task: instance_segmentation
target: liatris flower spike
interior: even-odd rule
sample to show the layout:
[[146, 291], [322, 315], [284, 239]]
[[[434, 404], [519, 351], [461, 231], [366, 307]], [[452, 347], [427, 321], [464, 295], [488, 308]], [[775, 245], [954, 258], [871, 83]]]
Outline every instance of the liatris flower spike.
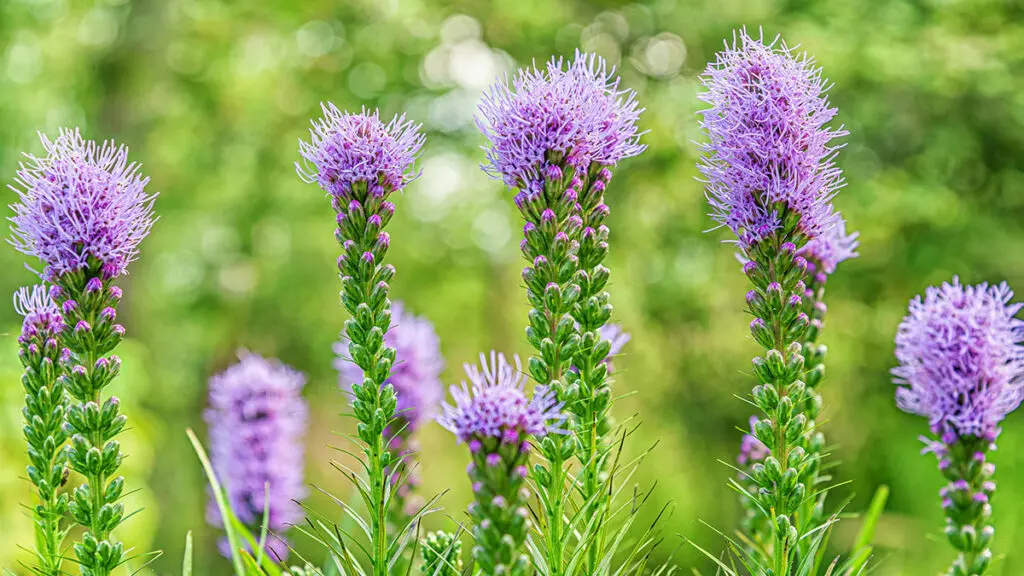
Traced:
[[[512, 79], [496, 83], [486, 94], [479, 108], [478, 124], [488, 139], [486, 172], [518, 190], [514, 200], [525, 220], [521, 250], [528, 264], [522, 272], [531, 309], [526, 337], [537, 353], [529, 360], [530, 375], [540, 384], [551, 388], [574, 416], [579, 459], [584, 467], [584, 500], [599, 506], [605, 504], [600, 485], [607, 454], [606, 419], [611, 402], [607, 365], [609, 343], [600, 335], [612, 312], [606, 287], [610, 273], [603, 263], [607, 254], [609, 230], [604, 223], [610, 211], [603, 198], [614, 167], [620, 160], [640, 154], [646, 147], [639, 142], [638, 120], [641, 110], [632, 91], [619, 88], [619, 79], [597, 55], [577, 53], [569, 64], [554, 58], [541, 70], [534, 67], [520, 70]], [[549, 564], [562, 565], [562, 508], [563, 463], [575, 450], [559, 436], [549, 436], [540, 449], [548, 463], [542, 494], [548, 524]]]
[[454, 405], [445, 404], [438, 420], [441, 425], [456, 435], [457, 439], [468, 444], [473, 459], [468, 470], [475, 498], [469, 512], [474, 521], [474, 557], [478, 568], [486, 575], [518, 576], [532, 573], [532, 565], [523, 549], [531, 524], [527, 503], [530, 495], [526, 482], [530, 439], [540, 439], [551, 433], [563, 433], [559, 427], [564, 419], [553, 393], [542, 386], [535, 390], [532, 398], [528, 398], [524, 390], [526, 378], [521, 371], [518, 357], [514, 357], [514, 365], [509, 364], [503, 356], [492, 352], [489, 361], [482, 353], [480, 366], [465, 366], [470, 383], [450, 387]]
[[985, 573], [993, 557], [989, 546], [994, 533], [991, 502], [996, 486], [993, 480], [995, 466], [986, 459], [1000, 433], [999, 423], [1024, 400], [1024, 346], [1024, 322], [1015, 317], [1023, 305], [1010, 302], [1013, 295], [1007, 284], [964, 286], [954, 277], [953, 282], [927, 289], [924, 298], [913, 299], [896, 335], [896, 356], [900, 365], [893, 370], [897, 404], [902, 410], [928, 418], [933, 438], [926, 439], [927, 450], [937, 455], [940, 471], [950, 483], [939, 492], [947, 522], [945, 532], [950, 542], [960, 553], [948, 572], [953, 576], [976, 576]]
[[361, 490], [370, 516], [371, 563], [373, 576], [387, 576], [390, 550], [387, 523], [390, 495], [386, 471], [398, 458], [389, 450], [384, 437], [385, 430], [395, 419], [397, 402], [394, 387], [386, 383], [395, 364], [395, 349], [386, 343], [385, 336], [391, 325], [391, 306], [388, 295], [395, 268], [383, 262], [391, 239], [384, 230], [394, 214], [394, 206], [388, 199], [393, 192], [400, 190], [415, 177], [412, 165], [424, 142], [418, 126], [399, 116], [384, 124], [377, 112], [354, 114], [340, 111], [332, 104], [324, 104], [324, 118], [313, 122], [309, 142], [300, 142], [299, 150], [307, 166], [297, 165], [299, 175], [308, 182], [316, 182], [328, 193], [337, 215], [336, 237], [344, 250], [337, 262], [342, 284], [341, 301], [352, 317], [344, 325], [349, 341], [349, 357], [363, 371], [364, 379], [352, 385], [352, 404], [369, 476], [365, 490]]
[[19, 339], [19, 356], [25, 369], [22, 380], [26, 394], [23, 412], [25, 420], [24, 434], [27, 442], [29, 461], [27, 476], [36, 488], [38, 502], [32, 507], [36, 538], [34, 573], [44, 576], [57, 576], [63, 573], [61, 568], [63, 560], [62, 542], [66, 531], [61, 526], [68, 504], [68, 495], [57, 493], [67, 477], [65, 446], [67, 435], [63, 427], [67, 400], [60, 368], [65, 351], [59, 340], [64, 327], [63, 317], [49, 296], [46, 286], [37, 285], [30, 288], [21, 288], [14, 295], [14, 309], [25, 318]]
[[[238, 520], [258, 533], [267, 511], [267, 527], [276, 534], [267, 540], [268, 553], [282, 561], [288, 558], [288, 545], [281, 533], [304, 518], [299, 502], [306, 494], [304, 483], [304, 452], [303, 441], [307, 427], [307, 405], [301, 394], [306, 379], [302, 374], [275, 360], [268, 360], [256, 354], [242, 352], [238, 363], [209, 380], [209, 407], [204, 416], [209, 427], [211, 463], [218, 478], [225, 487], [227, 501]], [[218, 526], [222, 520], [211, 498], [209, 518]], [[222, 554], [231, 558], [231, 551], [225, 548], [226, 540], [221, 541]]]
[[62, 129], [55, 140], [40, 136], [47, 156], [40, 158], [31, 156], [20, 166], [15, 188], [21, 201], [13, 207], [13, 243], [21, 252], [38, 257], [44, 265], [42, 276], [53, 284], [49, 294], [65, 318], [61, 342], [68, 350], [66, 388], [75, 401], [67, 409], [68, 457], [70, 467], [88, 480], [76, 488], [68, 506], [73, 519], [87, 529], [73, 550], [85, 574], [105, 576], [125, 560], [123, 545], [110, 535], [124, 517], [123, 494], [124, 480], [115, 474], [123, 457], [115, 437], [126, 425], [126, 417], [120, 414], [117, 397], [103, 398], [103, 391], [119, 373], [120, 359], [110, 354], [124, 337], [124, 327], [116, 322], [116, 307], [123, 293], [114, 283], [138, 253], [138, 246], [153, 224], [152, 206], [155, 196], [145, 192], [148, 180], [140, 175], [138, 165], [127, 161], [128, 150], [111, 142], [100, 144], [84, 140], [77, 130]]
[[[422, 506], [422, 498], [413, 497], [412, 492], [418, 483], [418, 479], [408, 462], [416, 450], [414, 433], [423, 423], [434, 418], [445, 393], [440, 378], [445, 363], [440, 351], [440, 341], [430, 320], [410, 314], [401, 302], [395, 301], [392, 305], [392, 325], [385, 337], [385, 344], [396, 351], [396, 364], [385, 384], [393, 385], [397, 398], [397, 421], [384, 432], [390, 440], [389, 446], [401, 457], [401, 464], [388, 471], [392, 480], [401, 483], [396, 488], [394, 501], [390, 511], [393, 523], [397, 525], [416, 513]], [[353, 383], [364, 381], [364, 373], [348, 356], [350, 341], [345, 335], [335, 346], [336, 357], [335, 366], [339, 372], [341, 388], [350, 392]]]
[[811, 318], [804, 310], [808, 261], [798, 250], [833, 229], [839, 219], [830, 202], [844, 181], [833, 160], [837, 149], [831, 142], [846, 131], [827, 127], [837, 112], [828, 103], [821, 74], [806, 56], [795, 56], [780, 39], [768, 44], [741, 31], [732, 46], [728, 46], [704, 72], [702, 100], [711, 106], [702, 112], [701, 124], [708, 136], [700, 165], [712, 210], [712, 218], [733, 232], [745, 262], [743, 269], [754, 285], [745, 298], [753, 319], [749, 329], [768, 354], [753, 361], [758, 384], [753, 391], [754, 402], [764, 413], [752, 432], [771, 452], [764, 462], [753, 466], [749, 478], [760, 488], [754, 493], [759, 509], [770, 513], [774, 544], [767, 547], [774, 572], [783, 575], [792, 563], [800, 536], [813, 527], [807, 518], [795, 518], [807, 498], [818, 467], [818, 448], [809, 444], [820, 404], [812, 401], [807, 385], [800, 380], [806, 368], [802, 345]]
[[462, 552], [462, 544], [455, 534], [442, 531], [437, 531], [428, 534], [422, 541], [423, 561], [420, 572], [424, 576], [461, 576], [463, 567], [461, 556]]

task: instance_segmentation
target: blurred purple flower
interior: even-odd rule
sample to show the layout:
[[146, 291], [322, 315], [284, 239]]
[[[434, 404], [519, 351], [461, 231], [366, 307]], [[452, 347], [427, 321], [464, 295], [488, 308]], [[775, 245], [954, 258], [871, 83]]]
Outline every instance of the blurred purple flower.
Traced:
[[703, 155], [699, 168], [704, 176], [713, 219], [733, 230], [743, 249], [772, 234], [782, 226], [778, 205], [783, 204], [800, 217], [798, 229], [811, 240], [830, 229], [838, 217], [831, 205], [831, 200], [844, 183], [840, 169], [833, 162], [839, 146], [830, 142], [848, 133], [842, 128], [832, 129], [827, 126], [837, 114], [826, 97], [828, 86], [808, 55], [796, 55], [779, 37], [767, 44], [741, 30], [731, 46], [718, 54], [716, 61], [707, 66], [702, 81], [707, 90], [699, 97], [711, 107], [702, 111], [701, 124], [710, 141], [701, 146]]
[[616, 165], [622, 159], [640, 154], [646, 147], [639, 143], [640, 134], [636, 125], [641, 111], [633, 91], [619, 88], [620, 79], [600, 56], [578, 52], [568, 65], [560, 58], [550, 60], [542, 71], [534, 66], [519, 70], [513, 78], [499, 81], [486, 92], [479, 107], [478, 126], [488, 139], [486, 172], [493, 177], [503, 179], [507, 186], [534, 191], [543, 178], [550, 154], [565, 158], [569, 165], [586, 169], [593, 163], [604, 166]]
[[995, 440], [1000, 422], [1024, 400], [1024, 384], [1020, 381], [1024, 371], [1024, 322], [1014, 317], [1023, 305], [1010, 303], [1013, 293], [1005, 283], [991, 287], [984, 283], [974, 286], [963, 286], [955, 276], [952, 282], [928, 288], [923, 299], [919, 296], [910, 302], [908, 313], [900, 324], [896, 337], [896, 356], [901, 365], [893, 370], [894, 382], [900, 386], [896, 394], [897, 405], [904, 411], [927, 417], [934, 432], [952, 440], [957, 436], [973, 436]]
[[309, 142], [300, 141], [299, 148], [304, 164], [296, 163], [297, 172], [304, 181], [318, 184], [332, 196], [342, 196], [348, 193], [355, 182], [365, 182], [369, 187], [382, 186], [388, 192], [400, 190], [417, 176], [410, 169], [424, 142], [419, 125], [407, 120], [404, 115], [395, 117], [387, 124], [381, 121], [377, 109], [371, 113], [365, 109], [359, 114], [340, 111], [333, 103], [322, 103], [323, 119], [313, 122]]
[[139, 164], [127, 162], [128, 149], [108, 141], [101, 144], [83, 140], [78, 130], [62, 128], [53, 142], [41, 133], [40, 138], [47, 155], [41, 158], [26, 154], [28, 160], [20, 164], [13, 188], [19, 195], [19, 203], [11, 206], [15, 214], [12, 219], [13, 246], [21, 252], [39, 258], [45, 265], [42, 276], [48, 280], [85, 268], [93, 257], [102, 264], [104, 274], [109, 278], [124, 274], [126, 267], [138, 256], [138, 246], [149, 232], [154, 222], [152, 210], [156, 194], [147, 194], [145, 190], [148, 180], [139, 174]]
[[465, 364], [465, 370], [470, 382], [469, 386], [465, 381], [459, 386], [451, 386], [450, 390], [455, 405], [443, 404], [438, 422], [445, 428], [455, 434], [460, 442], [468, 442], [475, 438], [485, 437], [507, 439], [515, 442], [524, 441], [526, 436], [542, 437], [549, 433], [565, 433], [559, 427], [565, 418], [553, 392], [543, 387], [536, 387], [532, 398], [527, 397], [524, 387], [527, 377], [522, 372], [518, 356], [514, 357], [514, 366], [509, 364], [503, 355], [491, 351], [489, 364], [486, 355], [480, 354], [480, 366]]
[[[269, 528], [278, 533], [304, 518], [301, 506], [296, 502], [306, 495], [304, 484], [304, 438], [307, 426], [307, 405], [301, 394], [305, 381], [305, 376], [280, 362], [242, 351], [238, 363], [210, 379], [209, 386], [210, 405], [204, 415], [210, 429], [210, 456], [216, 474], [224, 485], [229, 504], [240, 521], [248, 526], [261, 526], [266, 501], [269, 511]], [[219, 517], [211, 501], [210, 520], [219, 526]]]
[[[412, 432], [426, 421], [434, 417], [444, 394], [441, 378], [444, 362], [440, 349], [440, 341], [430, 320], [410, 314], [401, 302], [392, 302], [392, 325], [385, 336], [385, 344], [396, 350], [396, 362], [391, 375], [385, 383], [391, 383], [396, 391], [398, 416], [408, 423], [408, 432]], [[334, 350], [337, 355], [334, 365], [339, 372], [339, 384], [343, 390], [350, 391], [353, 383], [362, 383], [364, 377], [363, 372], [349, 357], [349, 339], [342, 333], [342, 341], [335, 344]]]
[[764, 460], [770, 453], [767, 447], [753, 435], [753, 427], [759, 419], [755, 416], [751, 416], [749, 422], [750, 433], [744, 435], [741, 440], [740, 450], [737, 460], [740, 465], [747, 466]]

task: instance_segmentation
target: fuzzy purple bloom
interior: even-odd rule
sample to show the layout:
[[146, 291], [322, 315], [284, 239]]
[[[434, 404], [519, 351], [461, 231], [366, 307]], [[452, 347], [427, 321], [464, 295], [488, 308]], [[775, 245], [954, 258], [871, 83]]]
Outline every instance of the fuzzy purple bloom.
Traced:
[[542, 437], [549, 433], [565, 433], [560, 427], [565, 418], [553, 392], [544, 387], [536, 387], [532, 398], [528, 398], [524, 389], [527, 376], [522, 372], [519, 357], [514, 355], [514, 366], [508, 363], [504, 356], [491, 351], [489, 364], [486, 355], [480, 354], [480, 366], [465, 364], [465, 370], [471, 384], [464, 382], [459, 386], [451, 386], [450, 390], [455, 405], [442, 404], [442, 413], [437, 419], [442, 426], [455, 434], [460, 442], [470, 442], [475, 437], [503, 438], [508, 431], [516, 431], [518, 438], [527, 435]]
[[837, 265], [846, 260], [854, 258], [859, 255], [856, 251], [859, 246], [859, 232], [846, 234], [846, 221], [837, 215], [835, 222], [820, 235], [811, 239], [800, 249], [799, 254], [808, 260], [814, 263], [817, 271], [830, 275], [835, 272]]
[[[250, 526], [260, 526], [266, 501], [269, 511], [269, 529], [280, 532], [303, 519], [304, 513], [297, 501], [306, 495], [304, 484], [304, 453], [303, 438], [306, 432], [308, 407], [301, 394], [305, 381], [304, 375], [275, 360], [268, 360], [256, 354], [242, 352], [238, 363], [209, 380], [210, 405], [204, 416], [210, 428], [210, 457], [216, 473], [223, 483], [231, 508], [241, 522]], [[211, 520], [219, 524], [219, 518], [211, 501]], [[265, 498], [265, 485], [269, 485], [269, 499]]]
[[[391, 383], [396, 391], [398, 416], [408, 423], [408, 432], [412, 432], [423, 423], [434, 417], [444, 396], [444, 390], [440, 377], [444, 367], [444, 361], [440, 349], [440, 341], [430, 320], [410, 314], [401, 302], [392, 302], [392, 325], [385, 336], [385, 344], [396, 351], [396, 361], [391, 375], [385, 383]], [[337, 355], [334, 365], [339, 372], [339, 384], [343, 390], [351, 390], [353, 383], [362, 383], [364, 378], [363, 371], [349, 359], [349, 339], [342, 334], [342, 341], [335, 344], [334, 349]]]
[[56, 139], [52, 141], [40, 133], [40, 138], [47, 155], [41, 158], [29, 155], [19, 168], [13, 189], [18, 193], [20, 202], [11, 206], [16, 215], [12, 219], [13, 246], [23, 253], [39, 258], [44, 264], [43, 279], [53, 280], [59, 276], [86, 268], [91, 257], [99, 260], [108, 279], [119, 276], [138, 255], [138, 246], [149, 232], [154, 222], [152, 210], [156, 194], [146, 194], [145, 188], [149, 180], [139, 174], [139, 164], [128, 162], [128, 149], [111, 141], [100, 144], [84, 140], [78, 130], [60, 129]]
[[345, 196], [356, 182], [362, 182], [371, 187], [382, 186], [389, 192], [402, 189], [418, 175], [409, 171], [425, 140], [419, 125], [407, 120], [404, 116], [396, 116], [385, 125], [376, 109], [371, 113], [365, 109], [358, 114], [341, 111], [331, 103], [322, 104], [323, 118], [312, 123], [309, 143], [300, 141], [299, 149], [305, 165], [296, 163], [297, 172], [304, 181], [318, 184], [332, 196]]
[[934, 431], [954, 439], [958, 435], [994, 439], [1000, 422], [1024, 400], [1024, 384], [1020, 381], [1024, 371], [1024, 323], [1015, 317], [1022, 304], [1009, 304], [1013, 294], [1006, 284], [963, 286], [955, 276], [953, 282], [928, 288], [923, 299], [919, 296], [910, 302], [908, 314], [900, 324], [896, 337], [896, 356], [901, 365], [893, 370], [894, 382], [900, 386], [896, 394], [897, 405], [904, 411], [927, 417]]
[[54, 338], [60, 334], [64, 327], [64, 320], [58, 308], [49, 296], [48, 289], [42, 285], [35, 285], [31, 287], [21, 287], [14, 293], [14, 310], [24, 318], [19, 342], [26, 343], [37, 337], [48, 338]]
[[636, 125], [641, 111], [633, 91], [619, 88], [620, 79], [599, 56], [577, 52], [569, 65], [560, 58], [550, 60], [543, 70], [535, 67], [520, 69], [513, 78], [499, 81], [486, 92], [479, 107], [478, 126], [488, 139], [486, 172], [493, 177], [503, 179], [507, 186], [534, 191], [545, 175], [561, 175], [548, 164], [550, 154], [555, 154], [574, 167], [585, 169], [592, 163], [608, 166], [615, 165], [622, 159], [640, 154], [646, 147], [639, 143], [640, 134]]
[[815, 238], [830, 228], [838, 217], [831, 205], [831, 200], [844, 183], [840, 169], [833, 164], [838, 148], [831, 140], [848, 134], [843, 128], [833, 129], [827, 126], [837, 114], [825, 95], [829, 87], [807, 54], [797, 55], [779, 38], [767, 44], [760, 38], [752, 38], [742, 29], [709, 66], [701, 79], [706, 90], [699, 97], [711, 107], [702, 111], [701, 125], [710, 141], [702, 146], [703, 157], [699, 167], [706, 181], [706, 189], [714, 220], [732, 230], [739, 238], [741, 247], [745, 248], [776, 232], [783, 224], [777, 206], [781, 203], [800, 216], [798, 228], [807, 238]]
[[610, 342], [610, 347], [608, 355], [604, 361], [608, 367], [608, 371], [612, 373], [612, 362], [613, 358], [621, 353], [626, 345], [631, 339], [631, 335], [623, 330], [620, 324], [611, 323], [603, 325], [600, 329], [601, 338]]

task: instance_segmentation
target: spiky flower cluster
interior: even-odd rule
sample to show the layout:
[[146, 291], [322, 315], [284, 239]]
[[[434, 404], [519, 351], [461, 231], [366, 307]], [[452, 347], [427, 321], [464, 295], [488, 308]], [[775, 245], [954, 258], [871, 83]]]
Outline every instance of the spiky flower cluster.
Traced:
[[349, 340], [348, 356], [363, 372], [364, 380], [352, 384], [352, 405], [368, 478], [355, 480], [362, 483], [360, 493], [369, 512], [370, 562], [373, 576], [386, 576], [395, 550], [388, 528], [388, 515], [392, 509], [388, 476], [400, 459], [391, 451], [385, 438], [387, 428], [395, 422], [397, 403], [394, 385], [387, 384], [396, 360], [395, 350], [384, 341], [391, 326], [390, 283], [396, 273], [393, 265], [383, 263], [390, 244], [390, 237], [385, 230], [396, 209], [387, 199], [416, 176], [411, 167], [424, 141], [417, 126], [398, 116], [385, 125], [376, 113], [350, 114], [326, 103], [323, 118], [313, 122], [308, 143], [300, 142], [300, 152], [308, 167], [297, 166], [300, 177], [309, 182], [316, 182], [331, 196], [331, 203], [337, 215], [335, 236], [342, 248], [337, 264], [342, 284], [341, 302], [351, 317], [345, 324], [345, 332]]
[[383, 187], [389, 191], [400, 190], [415, 177], [410, 169], [424, 142], [424, 137], [419, 131], [417, 125], [398, 115], [386, 124], [381, 120], [378, 111], [369, 112], [365, 109], [359, 114], [344, 112], [331, 103], [322, 104], [323, 118], [312, 123], [309, 142], [299, 141], [299, 152], [308, 165], [296, 165], [299, 175], [308, 183], [316, 183], [332, 196], [346, 195], [356, 183]]
[[995, 440], [1000, 422], [1024, 400], [1024, 385], [1019, 381], [1024, 372], [1024, 322], [1015, 317], [1022, 304], [1010, 303], [1013, 293], [1006, 284], [963, 286], [955, 276], [952, 282], [928, 288], [923, 299], [918, 297], [911, 301], [907, 315], [900, 325], [896, 338], [896, 356], [901, 365], [892, 371], [897, 385], [897, 404], [905, 411], [926, 417], [936, 433], [952, 432], [955, 436], [974, 436]]
[[35, 564], [32, 572], [46, 576], [60, 574], [64, 553], [62, 543], [66, 530], [61, 525], [68, 508], [68, 495], [57, 493], [67, 474], [65, 447], [67, 434], [63, 427], [67, 402], [60, 366], [68, 353], [59, 342], [64, 325], [63, 318], [54, 302], [50, 299], [45, 286], [37, 285], [30, 288], [21, 288], [14, 294], [14, 308], [24, 319], [19, 341], [19, 356], [25, 369], [22, 382], [26, 394], [23, 412], [25, 420], [24, 432], [30, 464], [26, 470], [28, 478], [36, 488], [38, 501], [32, 508], [36, 531]]
[[152, 211], [155, 195], [144, 191], [149, 179], [139, 174], [139, 164], [127, 162], [128, 149], [110, 141], [100, 144], [84, 140], [77, 129], [64, 128], [53, 141], [40, 133], [40, 138], [47, 155], [43, 157], [27, 155], [28, 161], [20, 164], [14, 188], [19, 194], [20, 203], [13, 205], [13, 245], [22, 252], [38, 258], [44, 263], [43, 278], [52, 280], [61, 275], [86, 269], [92, 258], [99, 262], [107, 279], [124, 274], [127, 265], [137, 257], [139, 244], [149, 232], [154, 221]]
[[488, 137], [486, 173], [502, 178], [509, 187], [539, 192], [548, 166], [557, 164], [564, 159], [567, 164], [584, 171], [591, 165], [612, 166], [625, 158], [638, 155], [646, 148], [639, 143], [639, 134], [636, 123], [642, 110], [637, 103], [633, 91], [619, 89], [619, 79], [599, 56], [577, 52], [573, 60], [567, 64], [560, 58], [549, 61], [543, 70], [533, 67], [520, 69], [512, 79], [497, 83], [486, 92], [480, 105], [479, 128]]
[[834, 273], [838, 264], [844, 261], [859, 256], [856, 251], [859, 246], [859, 232], [846, 233], [846, 221], [837, 214], [836, 220], [819, 235], [810, 239], [799, 251], [800, 255], [808, 260], [808, 273], [814, 280], [816, 284], [825, 284], [828, 276]]
[[[401, 301], [394, 301], [392, 305], [392, 325], [385, 337], [385, 343], [396, 351], [396, 364], [386, 382], [395, 388], [398, 416], [402, 421], [398, 426], [411, 433], [436, 415], [445, 392], [440, 377], [445, 365], [440, 349], [440, 341], [431, 322], [424, 317], [410, 313]], [[363, 382], [364, 372], [348, 356], [350, 341], [343, 333], [342, 338], [334, 347], [337, 356], [334, 364], [339, 373], [339, 385], [343, 390], [350, 391], [353, 383]]]
[[[302, 374], [275, 360], [269, 360], [250, 352], [241, 352], [237, 363], [209, 380], [209, 407], [203, 415], [209, 426], [211, 462], [218, 477], [224, 484], [227, 498], [234, 513], [242, 523], [258, 529], [262, 524], [266, 509], [268, 528], [278, 533], [303, 519], [303, 510], [297, 502], [305, 496], [303, 439], [306, 433], [308, 408], [301, 394], [306, 379]], [[282, 540], [270, 539], [274, 553], [282, 559], [287, 558], [287, 547]], [[209, 517], [220, 520], [215, 505], [211, 499]], [[230, 550], [223, 550], [229, 558]]]
[[564, 419], [552, 392], [543, 388], [536, 389], [532, 398], [528, 398], [524, 388], [526, 376], [522, 374], [518, 357], [514, 357], [514, 365], [508, 363], [504, 356], [491, 352], [490, 361], [482, 353], [480, 367], [466, 365], [466, 373], [472, 385], [451, 386], [454, 405], [445, 404], [438, 422], [457, 436], [459, 442], [467, 442], [473, 458], [468, 470], [475, 498], [469, 512], [475, 521], [474, 532], [475, 545], [473, 552], [477, 567], [486, 575], [519, 576], [531, 573], [531, 564], [523, 549], [532, 524], [527, 506], [530, 492], [526, 486], [528, 457], [531, 440], [563, 432], [559, 427]]
[[999, 423], [1024, 400], [1024, 322], [1016, 317], [1023, 304], [1010, 302], [1013, 294], [1006, 284], [965, 286], [955, 276], [952, 282], [928, 288], [923, 299], [919, 296], [910, 302], [908, 313], [899, 326], [896, 338], [896, 356], [901, 364], [892, 371], [898, 388], [896, 396], [898, 406], [905, 411], [927, 417], [937, 440], [929, 440], [926, 450], [934, 453], [939, 461], [939, 469], [949, 482], [940, 492], [946, 522], [945, 535], [959, 553], [948, 573], [954, 576], [975, 576], [983, 574], [991, 564], [992, 554], [989, 548], [994, 532], [991, 501], [996, 487], [993, 477], [996, 467], [985, 459], [1000, 432]]
[[558, 403], [551, 391], [543, 388], [536, 390], [532, 398], [528, 398], [525, 391], [526, 376], [522, 371], [518, 356], [514, 356], [514, 365], [508, 363], [504, 356], [492, 351], [489, 362], [485, 355], [480, 355], [480, 367], [468, 364], [464, 367], [471, 384], [464, 382], [459, 386], [451, 386], [450, 391], [455, 404], [443, 404], [439, 423], [454, 434], [460, 442], [470, 442], [474, 439], [489, 438], [502, 439], [509, 443], [524, 441], [526, 437], [542, 437], [551, 432], [562, 432], [557, 426], [564, 420]]
[[699, 97], [711, 107], [703, 111], [701, 125], [710, 139], [702, 148], [704, 155], [699, 167], [704, 177], [713, 218], [736, 234], [743, 249], [771, 236], [784, 227], [791, 214], [800, 220], [797, 225], [804, 237], [815, 238], [830, 228], [838, 217], [832, 209], [831, 200], [843, 183], [842, 173], [833, 161], [838, 147], [831, 141], [846, 134], [846, 130], [827, 127], [837, 113], [827, 100], [827, 84], [809, 56], [795, 54], [779, 37], [767, 44], [760, 38], [751, 38], [744, 29], [708, 66], [702, 79], [706, 91]]

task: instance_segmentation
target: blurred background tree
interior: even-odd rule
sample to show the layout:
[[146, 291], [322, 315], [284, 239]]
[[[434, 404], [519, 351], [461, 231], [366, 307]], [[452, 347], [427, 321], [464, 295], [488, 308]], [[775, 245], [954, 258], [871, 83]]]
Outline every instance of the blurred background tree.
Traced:
[[[829, 285], [826, 433], [835, 443], [836, 503], [849, 496], [860, 510], [878, 483], [892, 486], [891, 504], [879, 527], [876, 575], [935, 574], [947, 564], [934, 458], [918, 456], [925, 421], [896, 411], [890, 379], [893, 334], [909, 298], [957, 273], [967, 282], [1006, 280], [1024, 291], [1024, 4], [1019, 0], [824, 0], [605, 1], [276, 0], [6, 0], [0, 4], [0, 170], [10, 183], [21, 151], [41, 152], [35, 132], [77, 124], [89, 138], [124, 141], [152, 179], [160, 219], [127, 280], [125, 370], [116, 387], [134, 426], [124, 436], [132, 504], [146, 509], [127, 523], [120, 536], [141, 550], [164, 549], [152, 572], [176, 574], [186, 530], [196, 531], [198, 574], [227, 573], [215, 549], [216, 531], [204, 525], [205, 481], [183, 432], [187, 426], [203, 431], [206, 379], [231, 362], [240, 347], [276, 356], [310, 375], [307, 393], [315, 408], [308, 446], [309, 481], [344, 494], [349, 486], [327, 465], [346, 425], [330, 348], [345, 319], [338, 303], [332, 213], [323, 193], [295, 177], [296, 144], [323, 99], [347, 108], [379, 107], [388, 115], [404, 110], [428, 132], [420, 179], [398, 198], [391, 257], [398, 270], [393, 294], [436, 323], [448, 363], [447, 382], [461, 380], [461, 364], [487, 348], [524, 353], [525, 298], [519, 288], [518, 223], [508, 192], [480, 172], [482, 138], [472, 123], [482, 88], [519, 65], [587, 49], [613, 62], [644, 105], [647, 153], [621, 167], [610, 192], [614, 318], [634, 336], [617, 365], [619, 390], [637, 390], [615, 407], [620, 419], [636, 412], [644, 423], [630, 450], [659, 444], [637, 477], [642, 486], [657, 483], [650, 518], [665, 501], [673, 504], [660, 554], [686, 567], [710, 567], [679, 535], [717, 549], [721, 540], [699, 520], [728, 530], [740, 516], [737, 498], [724, 487], [735, 454], [748, 407], [733, 396], [750, 390], [747, 366], [757, 347], [748, 339], [742, 299], [745, 282], [722, 232], [710, 232], [701, 184], [695, 180], [699, 74], [734, 28], [746, 25], [806, 47], [836, 84], [831, 96], [851, 134], [839, 160], [850, 183], [836, 202], [861, 237], [861, 258], [844, 264]], [[20, 322], [10, 306], [1, 306], [0, 325], [0, 565], [15, 567], [30, 529], [20, 416], [21, 391], [15, 338]], [[1013, 544], [1024, 537], [1024, 413], [1008, 418], [998, 453], [997, 550], [1009, 553], [995, 574], [1020, 574], [1024, 560]], [[470, 496], [462, 471], [467, 455], [435, 426], [423, 432], [425, 493], [451, 488], [442, 503], [457, 520]], [[0, 248], [0, 295], [35, 280], [20, 253]], [[850, 541], [858, 523], [851, 519], [835, 536], [837, 551]], [[313, 497], [311, 504], [328, 511], [329, 502]], [[430, 527], [450, 522], [437, 514]]]

